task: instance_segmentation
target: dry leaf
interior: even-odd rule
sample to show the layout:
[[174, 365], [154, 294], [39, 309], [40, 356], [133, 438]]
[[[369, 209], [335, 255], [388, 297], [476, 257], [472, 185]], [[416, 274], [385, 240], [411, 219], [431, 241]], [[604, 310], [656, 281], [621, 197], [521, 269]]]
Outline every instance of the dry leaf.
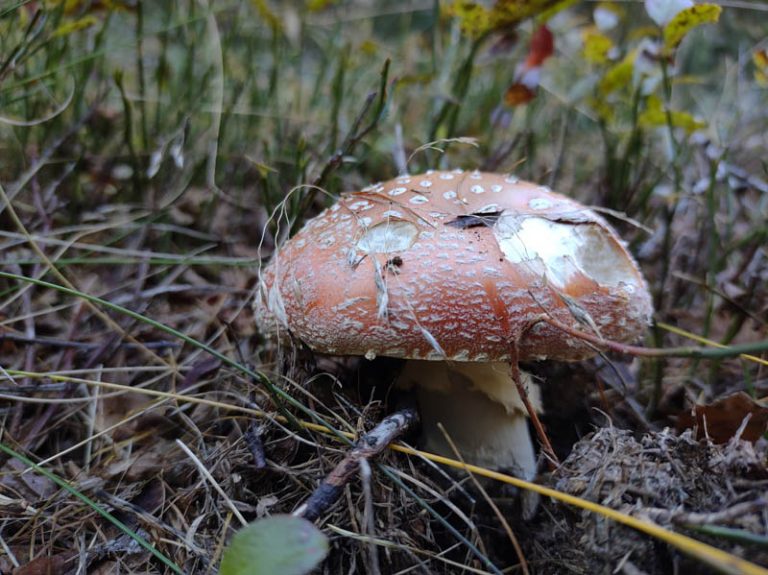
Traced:
[[714, 23], [718, 21], [722, 9], [719, 5], [713, 4], [698, 4], [685, 9], [676, 14], [668, 24], [664, 27], [664, 43], [666, 51], [671, 51], [675, 49], [686, 35], [694, 28], [707, 23]]
[[73, 554], [58, 554], [53, 556], [45, 556], [39, 557], [19, 567], [13, 571], [13, 575], [56, 575], [63, 574], [68, 570], [65, 566], [66, 562]]
[[734, 437], [747, 417], [749, 418], [741, 434], [741, 439], [753, 442], [757, 441], [768, 429], [768, 408], [761, 405], [744, 392], [739, 392], [720, 399], [708, 405], [696, 405], [691, 413], [684, 414], [679, 417], [677, 423], [677, 431], [697, 427], [697, 438], [710, 437], [715, 443], [724, 444]]

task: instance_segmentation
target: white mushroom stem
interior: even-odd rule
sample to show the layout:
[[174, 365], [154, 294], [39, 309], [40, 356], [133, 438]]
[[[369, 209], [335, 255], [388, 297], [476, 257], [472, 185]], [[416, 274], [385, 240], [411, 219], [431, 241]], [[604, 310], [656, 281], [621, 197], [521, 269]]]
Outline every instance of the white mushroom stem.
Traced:
[[[465, 460], [469, 463], [493, 469], [504, 469], [521, 478], [531, 481], [536, 475], [536, 459], [528, 427], [526, 409], [511, 378], [509, 365], [505, 363], [455, 363], [408, 360], [397, 383], [402, 387], [416, 387], [423, 428], [423, 447], [427, 450], [453, 458], [454, 453], [437, 424], [441, 423]], [[540, 412], [539, 390], [528, 373], [520, 372], [531, 404]]]

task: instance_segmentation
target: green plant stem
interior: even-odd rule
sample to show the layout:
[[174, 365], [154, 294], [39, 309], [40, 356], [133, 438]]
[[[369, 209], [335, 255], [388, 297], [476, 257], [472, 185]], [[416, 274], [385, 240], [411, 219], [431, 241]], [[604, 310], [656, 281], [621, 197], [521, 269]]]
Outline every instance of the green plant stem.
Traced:
[[669, 358], [676, 357], [680, 358], [719, 359], [739, 356], [746, 354], [754, 354], [768, 351], [768, 340], [764, 340], [731, 346], [726, 348], [706, 348], [690, 346], [667, 348], [651, 348], [624, 344], [603, 339], [596, 335], [582, 331], [558, 321], [548, 315], [543, 314], [534, 322], [529, 327], [543, 321], [561, 330], [570, 335], [581, 339], [601, 348], [621, 353], [640, 357], [657, 358]]

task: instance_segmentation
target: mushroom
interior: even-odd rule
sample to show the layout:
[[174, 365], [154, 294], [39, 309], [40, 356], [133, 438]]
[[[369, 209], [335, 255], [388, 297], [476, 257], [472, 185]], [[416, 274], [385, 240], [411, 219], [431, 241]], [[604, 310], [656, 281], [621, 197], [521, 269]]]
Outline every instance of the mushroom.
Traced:
[[[562, 323], [580, 322], [604, 339], [625, 342], [637, 339], [647, 327], [652, 311], [651, 298], [640, 270], [612, 228], [594, 211], [549, 189], [508, 175], [453, 170], [401, 176], [346, 195], [309, 222], [277, 251], [262, 273], [255, 309], [262, 330], [285, 329], [317, 353], [338, 355], [385, 356], [407, 359], [397, 384], [416, 387], [422, 418], [424, 448], [450, 456], [452, 452], [437, 425], [441, 421], [467, 462], [510, 471], [527, 480], [535, 476], [536, 463], [523, 404], [510, 375], [509, 361], [553, 359], [570, 362], [595, 355], [596, 348], [538, 319], [545, 313]], [[523, 374], [531, 403], [539, 408], [538, 388]]]

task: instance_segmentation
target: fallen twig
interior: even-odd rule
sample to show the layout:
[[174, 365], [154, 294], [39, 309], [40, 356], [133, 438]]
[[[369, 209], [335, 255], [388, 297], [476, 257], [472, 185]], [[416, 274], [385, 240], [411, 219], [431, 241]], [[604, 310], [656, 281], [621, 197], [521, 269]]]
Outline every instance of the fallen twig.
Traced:
[[522, 376], [519, 368], [517, 343], [510, 347], [513, 354], [512, 361], [509, 361], [511, 376], [515, 384], [519, 395], [527, 411], [536, 432], [543, 451], [547, 457], [550, 469], [553, 471], [558, 467], [560, 462], [555, 453], [550, 441], [536, 412], [536, 410], [529, 400], [527, 392], [522, 382]]
[[763, 352], [768, 351], [768, 340], [764, 340], [720, 348], [709, 348], [688, 346], [667, 348], [653, 348], [630, 345], [603, 339], [597, 336], [567, 325], [546, 314], [542, 314], [531, 325], [543, 321], [557, 328], [574, 337], [581, 339], [594, 345], [599, 349], [606, 349], [620, 353], [641, 357], [651, 357], [655, 358], [676, 357], [712, 359], [718, 359], [737, 356], [745, 354]]
[[[91, 350], [98, 349], [104, 344], [98, 343], [89, 343], [42, 336], [30, 337], [16, 333], [0, 333], [0, 343], [6, 341], [10, 341], [21, 344], [37, 345], [49, 347], [70, 348], [82, 350]], [[158, 341], [143, 342], [138, 344], [127, 342], [116, 344], [118, 348], [125, 349], [138, 349], [142, 348], [155, 349], [177, 348], [181, 345], [177, 342], [160, 340]]]
[[393, 441], [413, 428], [419, 421], [418, 413], [415, 408], [410, 407], [401, 410], [385, 418], [372, 430], [357, 440], [351, 450], [314, 491], [307, 500], [294, 511], [293, 515], [313, 521], [320, 517], [339, 497], [345, 485], [358, 470], [361, 462], [376, 456], [389, 446]]
[[657, 523], [671, 523], [677, 525], [689, 526], [712, 525], [729, 524], [751, 513], [762, 511], [768, 507], [768, 499], [764, 498], [737, 504], [727, 509], [713, 512], [689, 512], [678, 510], [672, 510], [656, 508], [645, 508], [638, 511], [637, 515]]

